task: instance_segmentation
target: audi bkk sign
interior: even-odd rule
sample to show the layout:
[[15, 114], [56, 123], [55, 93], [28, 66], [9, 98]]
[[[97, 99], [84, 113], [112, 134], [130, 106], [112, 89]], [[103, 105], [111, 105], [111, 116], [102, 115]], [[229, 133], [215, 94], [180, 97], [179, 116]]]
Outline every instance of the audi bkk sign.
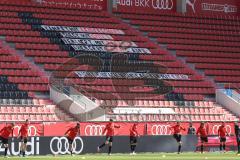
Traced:
[[116, 0], [117, 8], [120, 9], [124, 8], [125, 9], [133, 9], [138, 10], [143, 9], [149, 11], [176, 11], [176, 0]]
[[[67, 138], [63, 137], [30, 137], [27, 146], [27, 150], [26, 155], [50, 155], [48, 154], [57, 155], [69, 154], [69, 146]], [[139, 144], [137, 148], [137, 152], [176, 152], [176, 143], [175, 139], [171, 136], [143, 136], [138, 140]], [[73, 143], [73, 151], [75, 154], [79, 154], [96, 153], [96, 148], [105, 140], [105, 136], [85, 136], [81, 137], [76, 137]], [[113, 144], [113, 153], [130, 153], [129, 146], [129, 136], [115, 136]], [[194, 151], [197, 143], [197, 136], [183, 136], [182, 141], [183, 139], [183, 151]], [[19, 153], [20, 144], [19, 146], [19, 139], [14, 138], [10, 140], [9, 145], [9, 155], [17, 156]], [[0, 154], [4, 154], [4, 148], [0, 145]], [[103, 148], [103, 152], [107, 152], [107, 146], [105, 151]]]

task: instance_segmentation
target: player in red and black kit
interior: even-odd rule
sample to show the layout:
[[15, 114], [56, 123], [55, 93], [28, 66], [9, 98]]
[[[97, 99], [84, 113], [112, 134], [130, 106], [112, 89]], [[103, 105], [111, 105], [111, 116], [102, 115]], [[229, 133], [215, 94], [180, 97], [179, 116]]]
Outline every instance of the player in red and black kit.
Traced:
[[106, 145], [109, 145], [108, 155], [111, 155], [112, 145], [114, 133], [115, 128], [121, 128], [119, 127], [121, 126], [117, 125], [114, 124], [112, 119], [110, 119], [110, 121], [106, 126], [103, 132], [104, 135], [106, 132], [106, 141], [96, 149], [98, 150], [96, 151], [100, 152], [101, 148], [102, 148]]
[[201, 153], [203, 153], [204, 148], [204, 144], [207, 143], [208, 143], [208, 135], [207, 128], [206, 128], [204, 123], [203, 122], [199, 125], [201, 126], [199, 127], [196, 134], [199, 135], [200, 135], [201, 143]]
[[226, 141], [226, 137], [228, 134], [226, 130], [225, 123], [226, 122], [222, 122], [222, 124], [219, 128], [218, 131], [218, 135], [220, 139], [220, 153], [223, 149], [224, 153], [226, 151], [225, 148], [226, 144], [225, 146]]
[[80, 135], [80, 129], [79, 131], [80, 127], [80, 125], [78, 122], [75, 127], [72, 127], [68, 129], [65, 133], [65, 135], [68, 140], [70, 151], [71, 155], [73, 155], [73, 154], [72, 151], [73, 153], [73, 148], [72, 144], [74, 140], [77, 135]]
[[20, 152], [19, 156], [23, 155], [21, 156], [25, 157], [25, 154], [27, 146], [28, 136], [28, 131], [29, 121], [27, 118], [24, 124], [23, 123], [19, 131], [18, 138], [20, 138], [20, 142], [21, 144], [20, 148]]
[[0, 139], [4, 146], [5, 150], [4, 154], [7, 159], [8, 144], [8, 140], [11, 134], [12, 134], [13, 137], [14, 123], [10, 123], [12, 124], [6, 126], [0, 130]]
[[137, 129], [137, 124], [136, 123], [134, 124], [133, 125], [130, 129], [130, 144], [131, 154], [134, 154], [132, 155], [136, 154], [135, 151], [137, 144], [137, 137], [139, 137], [139, 135]]
[[180, 122], [176, 122], [178, 123], [174, 126], [170, 128], [174, 130], [172, 131], [174, 131], [173, 136], [176, 140], [179, 145], [178, 148], [178, 154], [180, 154], [182, 145], [181, 136], [182, 138], [181, 131], [185, 131], [186, 129], [181, 126]]

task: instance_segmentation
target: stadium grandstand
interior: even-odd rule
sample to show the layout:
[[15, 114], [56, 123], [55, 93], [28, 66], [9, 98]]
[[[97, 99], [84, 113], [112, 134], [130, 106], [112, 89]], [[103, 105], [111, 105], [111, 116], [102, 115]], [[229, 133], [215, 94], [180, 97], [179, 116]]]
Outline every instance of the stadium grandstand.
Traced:
[[[209, 136], [209, 151], [215, 151], [219, 142], [215, 139], [222, 122], [226, 122], [226, 129], [229, 135], [227, 139], [228, 151], [234, 150], [238, 144], [235, 139], [234, 124], [239, 121], [240, 111], [240, 18], [240, 3], [236, 0], [0, 0], [0, 128], [10, 123], [15, 122], [14, 136], [21, 130], [20, 125], [28, 119], [30, 123], [28, 133], [33, 139], [32, 143], [40, 143], [35, 137], [63, 137], [66, 130], [77, 122], [80, 122], [80, 133], [85, 139], [79, 138], [83, 148], [75, 153], [92, 153], [98, 148], [85, 149], [82, 144], [92, 146], [86, 143], [88, 136], [100, 137], [104, 135], [104, 125], [112, 119], [120, 127], [114, 136], [129, 136], [129, 127], [137, 122], [139, 126], [139, 135], [143, 136], [143, 142], [148, 142], [147, 135], [153, 137], [148, 141], [155, 142], [154, 136], [160, 136], [160, 145], [164, 138], [174, 144], [174, 139], [169, 135], [173, 134], [172, 127], [179, 121], [186, 129], [191, 122], [196, 130], [201, 123], [206, 123]], [[174, 152], [176, 147], [168, 148], [161, 147], [156, 149], [157, 142], [151, 147], [145, 148], [139, 144], [141, 152]], [[199, 148], [200, 144], [196, 136], [187, 137], [187, 130], [182, 132], [184, 136], [183, 145], [190, 139], [195, 142], [182, 150], [192, 152], [196, 149], [188, 149], [192, 146]], [[29, 151], [29, 155], [62, 154], [63, 151], [44, 150], [40, 148], [40, 153]], [[119, 153], [128, 151], [122, 145], [120, 151], [115, 147], [113, 152]], [[15, 151], [10, 150], [10, 155], [18, 155]], [[94, 144], [94, 137], [89, 143]]]

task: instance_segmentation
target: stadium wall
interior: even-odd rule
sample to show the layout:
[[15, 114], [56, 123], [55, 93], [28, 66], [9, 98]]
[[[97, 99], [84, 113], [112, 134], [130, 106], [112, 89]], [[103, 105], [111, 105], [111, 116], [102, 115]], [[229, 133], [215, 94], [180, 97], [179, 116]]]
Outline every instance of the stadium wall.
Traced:
[[[69, 149], [68, 140], [64, 137], [30, 137], [29, 139], [26, 155], [47, 155], [51, 154], [55, 155], [62, 154], [67, 154]], [[178, 146], [175, 140], [172, 136], [144, 136], [139, 139], [137, 148], [136, 152], [177, 152], [177, 148]], [[95, 137], [76, 137], [73, 143], [74, 148], [73, 152], [77, 154], [96, 153], [97, 146], [101, 145], [105, 141], [105, 137], [93, 136]], [[129, 137], [125, 136], [117, 136], [119, 137], [114, 137], [113, 148], [112, 153], [130, 153], [129, 141]], [[182, 151], [187, 152], [191, 152], [195, 151], [196, 147], [198, 141], [196, 136], [183, 136], [182, 139], [183, 144]], [[19, 154], [19, 139], [14, 138], [10, 140], [9, 154], [16, 156]], [[4, 148], [0, 148], [0, 154], [4, 155]], [[108, 152], [107, 151], [107, 147], [101, 151], [104, 153]]]
[[[28, 134], [30, 136], [63, 136], [66, 130], [76, 125], [76, 122], [59, 122], [57, 123], [42, 123], [30, 124]], [[149, 135], [150, 136], [168, 135], [172, 135], [173, 134], [171, 128], [171, 126], [175, 125], [177, 123], [171, 122], [168, 123], [164, 122], [150, 122], [146, 123], [142, 122], [138, 122], [138, 131], [141, 136]], [[81, 122], [80, 125], [80, 135], [83, 136], [104, 136], [103, 131], [107, 122]], [[116, 129], [115, 134], [117, 136], [127, 136], [129, 135], [129, 131], [130, 127], [135, 123], [114, 122], [119, 125], [120, 125], [121, 129]], [[211, 123], [206, 123], [208, 130], [209, 135], [217, 135], [218, 133], [218, 129], [221, 124], [221, 122], [213, 122]], [[234, 135], [234, 123], [226, 123], [226, 127], [227, 131], [230, 135]], [[181, 133], [184, 135], [187, 135], [187, 130], [190, 123], [182, 122], [182, 126], [187, 129], [186, 130], [186, 131]], [[14, 135], [16, 136], [18, 134], [21, 124], [16, 124], [14, 131]], [[193, 125], [196, 129], [199, 127], [200, 123], [193, 123]], [[0, 124], [0, 128], [4, 128], [5, 124]]]

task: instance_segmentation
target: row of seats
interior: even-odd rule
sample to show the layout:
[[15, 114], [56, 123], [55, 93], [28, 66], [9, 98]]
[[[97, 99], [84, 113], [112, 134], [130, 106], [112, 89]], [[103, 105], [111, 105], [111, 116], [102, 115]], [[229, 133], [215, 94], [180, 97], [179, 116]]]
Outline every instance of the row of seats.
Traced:
[[[215, 24], [223, 26], [225, 25], [228, 26], [234, 25], [232, 26], [239, 26], [239, 20], [237, 20], [236, 16], [232, 16], [233, 19], [232, 20], [230, 16], [226, 17], [216, 17], [216, 15], [213, 15], [213, 16], [209, 18], [207, 16], [209, 15], [205, 15], [205, 17], [202, 15], [201, 14], [198, 18], [196, 14], [193, 14], [193, 16], [190, 16], [190, 14], [187, 14], [183, 15], [179, 13], [175, 13], [178, 15], [174, 15], [174, 13], [167, 13], [159, 12], [157, 13], [161, 15], [147, 15], [145, 12], [144, 14], [142, 13], [128, 14], [123, 12], [123, 13], [120, 12], [122, 18], [127, 19], [140, 20], [144, 21], [148, 21], [150, 20], [154, 22], [154, 21], [166, 22], [164, 21], [177, 22], [182, 23], [182, 22], [186, 23], [197, 24], [207, 24], [211, 25]], [[114, 12], [119, 13], [119, 11], [118, 10], [114, 10]]]
[[46, 107], [30, 106], [6, 106], [8, 107], [3, 106], [0, 108], [0, 112], [3, 113], [7, 114], [8, 113], [16, 113], [23, 114], [27, 113], [32, 114], [30, 113], [39, 114], [55, 114], [55, 109], [57, 108], [52, 107], [50, 108]]
[[208, 40], [215, 41], [221, 41], [219, 42], [227, 40], [229, 42], [227, 43], [234, 42], [238, 42], [240, 39], [239, 37], [233, 36], [229, 37], [231, 36], [225, 37], [226, 36], [212, 35], [200, 35], [196, 33], [194, 34], [178, 33], [163, 33], [158, 35], [159, 38], [176, 38], [185, 39], [192, 40], [190, 39], [201, 40], [206, 40], [210, 41]]
[[215, 52], [217, 51], [222, 52], [239, 53], [239, 51], [240, 53], [239, 48], [227, 47], [221, 47], [213, 46], [209, 47], [196, 45], [178, 44], [169, 44], [168, 47], [168, 49], [173, 50], [185, 50], [192, 51], [190, 50], [197, 51], [211, 51]]
[[[84, 16], [88, 15], [90, 16], [105, 17], [109, 17], [109, 14], [106, 12], [101, 12], [81, 10], [74, 10], [65, 8], [63, 9], [53, 9], [51, 5], [51, 7], [47, 7], [36, 5], [32, 5], [35, 3], [29, 3], [22, 5], [24, 6], [19, 6], [15, 4], [14, 5], [10, 4], [7, 4], [5, 3], [0, 6], [1, 7], [1, 11], [9, 11], [24, 12], [28, 12], [43, 13], [54, 14], [63, 15], [67, 15]], [[1, 4], [2, 2], [2, 1], [0, 2]]]
[[[142, 121], [146, 122], [147, 121], [154, 122], [158, 121], [165, 122], [174, 121], [172, 122], [181, 121], [187, 121], [196, 122], [209, 121], [213, 122], [226, 121], [232, 122], [230, 121], [234, 121], [238, 120], [234, 117], [228, 116], [230, 117], [225, 117], [221, 115], [220, 116], [216, 116], [202, 115], [201, 116], [197, 115], [190, 115], [192, 116], [184, 115], [118, 115], [120, 114], [114, 116], [114, 117], [116, 120], [117, 121]], [[113, 115], [111, 115], [112, 119], [113, 117]]]
[[[221, 25], [216, 24], [212, 25], [201, 23], [203, 22], [194, 23], [190, 23], [183, 21], [176, 22], [174, 21], [150, 21], [136, 20], [134, 19], [129, 22], [133, 25], [150, 26], [155, 27], [159, 26], [166, 27], [178, 27], [182, 28], [199, 29], [212, 29], [214, 28], [215, 30], [232, 31], [237, 31], [240, 29], [237, 26]], [[183, 33], [179, 33], [175, 36], [178, 37], [178, 34], [182, 34]], [[195, 35], [189, 35], [191, 37]], [[201, 35], [200, 37], [197, 38], [201, 38]], [[125, 16], [122, 17], [125, 18]], [[188, 38], [187, 36], [186, 38]]]
[[177, 56], [192, 57], [203, 57], [218, 58], [230, 58], [228, 57], [235, 58], [240, 58], [240, 55], [237, 53], [231, 53], [217, 52], [213, 52], [197, 51], [193, 51], [189, 52], [189, 51], [180, 50], [176, 52]]
[[[55, 115], [47, 115], [31, 114], [20, 115], [18, 114], [0, 114], [0, 121], [5, 122], [14, 122], [25, 121], [23, 120], [28, 119], [32, 122], [54, 122], [63, 121], [60, 118]], [[64, 121], [68, 121], [66, 120], [68, 119], [64, 120]]]
[[127, 107], [131, 106], [144, 107], [174, 107], [179, 106], [194, 107], [207, 108], [211, 107], [215, 107], [214, 103], [210, 101], [170, 101], [148, 100], [131, 100], [127, 101], [123, 100], [95, 100], [95, 102], [97, 105], [115, 107]]
[[233, 42], [219, 41], [215, 41], [207, 40], [209, 41], [204, 40], [186, 39], [178, 38], [180, 39], [170, 38], [159, 38], [156, 40], [160, 43], [175, 44], [186, 44], [184, 45], [189, 44], [205, 46], [215, 46], [230, 47], [234, 47], [238, 48], [239, 46], [238, 42]]

